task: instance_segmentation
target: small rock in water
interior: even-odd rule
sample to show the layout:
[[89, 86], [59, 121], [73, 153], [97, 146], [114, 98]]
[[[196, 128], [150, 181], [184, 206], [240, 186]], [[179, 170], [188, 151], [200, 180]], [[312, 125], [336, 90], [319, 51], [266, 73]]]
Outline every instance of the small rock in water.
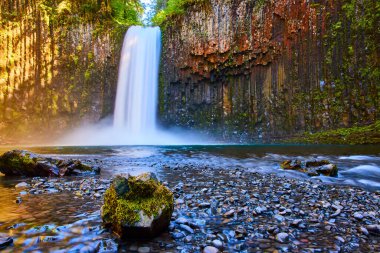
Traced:
[[22, 183], [18, 183], [15, 187], [16, 188], [24, 188], [29, 186], [30, 185], [25, 182], [20, 182]]
[[177, 224], [188, 224], [189, 222], [186, 218], [182, 217], [177, 218], [175, 221]]
[[181, 232], [174, 232], [172, 235], [173, 238], [176, 239], [180, 239], [186, 236], [185, 235], [185, 234]]
[[151, 252], [151, 249], [148, 247], [139, 247], [138, 250], [139, 253], [147, 253]]
[[368, 232], [371, 234], [375, 235], [380, 236], [380, 225], [368, 225], [367, 228]]
[[223, 242], [219, 240], [216, 239], [212, 241], [213, 246], [219, 249], [222, 249], [223, 247]]
[[355, 212], [353, 216], [355, 216], [353, 217], [359, 220], [362, 220], [363, 218], [363, 214], [359, 212]]
[[208, 208], [212, 205], [211, 204], [207, 202], [202, 202], [204, 203], [200, 203], [199, 206], [201, 208]]
[[183, 224], [180, 225], [181, 230], [182, 230], [191, 234], [195, 233], [194, 232], [194, 230], [188, 226]]
[[360, 230], [364, 235], [368, 235], [369, 234], [368, 230], [364, 227], [360, 227]]
[[275, 215], [274, 218], [279, 222], [281, 222], [285, 220], [285, 219], [286, 218], [281, 215]]
[[20, 204], [22, 201], [21, 197], [16, 197], [16, 199], [15, 203]]
[[335, 240], [336, 239], [342, 243], [346, 242], [345, 241], [344, 238], [343, 238], [340, 236], [335, 236]]
[[13, 243], [13, 241], [12, 237], [2, 237], [0, 234], [0, 250], [4, 249]]
[[186, 202], [182, 199], [178, 199], [176, 200], [175, 201], [176, 206], [177, 205], [183, 204]]
[[278, 233], [275, 238], [276, 238], [277, 241], [281, 243], [284, 243], [288, 241], [289, 235], [286, 233]]
[[236, 210], [232, 209], [230, 210], [223, 214], [225, 215], [222, 216], [226, 217], [229, 217], [234, 216], [235, 211]]
[[208, 246], [203, 249], [203, 253], [218, 253], [219, 251], [218, 249], [212, 246]]
[[267, 208], [264, 206], [259, 206], [254, 209], [254, 210], [256, 214], [260, 214], [267, 211]]
[[299, 226], [299, 225], [302, 221], [302, 219], [296, 219], [292, 221], [291, 224], [294, 228], [295, 227]]

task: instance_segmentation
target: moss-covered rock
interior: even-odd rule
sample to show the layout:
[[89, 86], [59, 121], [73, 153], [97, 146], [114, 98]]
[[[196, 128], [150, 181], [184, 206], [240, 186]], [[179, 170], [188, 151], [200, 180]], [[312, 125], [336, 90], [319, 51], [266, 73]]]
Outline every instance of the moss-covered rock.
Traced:
[[99, 168], [95, 168], [84, 164], [78, 160], [70, 160], [66, 161], [43, 157], [28, 151], [20, 150], [13, 150], [5, 153], [0, 157], [0, 172], [8, 176], [47, 177], [54, 177], [76, 175], [93, 174], [97, 174], [101, 171]]
[[146, 173], [136, 177], [132, 176], [127, 177], [117, 176], [113, 181], [110, 187], [105, 193], [104, 204], [102, 208], [102, 218], [105, 224], [113, 229], [112, 230], [122, 238], [145, 237], [153, 237], [158, 235], [168, 227], [174, 207], [173, 193], [166, 187], [159, 182], [154, 173]]
[[298, 160], [293, 161], [291, 160], [286, 160], [286, 161], [281, 162], [280, 167], [285, 170], [294, 170], [299, 171], [305, 173], [310, 176], [320, 176], [318, 175], [330, 176], [334, 177], [338, 175], [338, 169], [336, 165], [331, 163], [327, 160], [323, 160], [317, 161], [318, 160], [302, 162]]

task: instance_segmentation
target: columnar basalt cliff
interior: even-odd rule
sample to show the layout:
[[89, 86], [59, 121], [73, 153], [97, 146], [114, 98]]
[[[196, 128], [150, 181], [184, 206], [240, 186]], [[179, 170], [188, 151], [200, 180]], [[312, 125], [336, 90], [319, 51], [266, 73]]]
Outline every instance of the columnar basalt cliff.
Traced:
[[319, 1], [293, 0], [212, 0], [196, 2], [187, 8], [185, 14], [168, 17], [164, 24], [163, 49], [160, 83], [161, 88], [160, 101], [160, 112], [162, 121], [166, 123], [209, 130], [228, 139], [242, 140], [253, 139], [271, 140], [309, 131], [315, 131], [373, 123], [379, 115], [380, 72], [379, 67], [379, 44], [380, 6], [378, 2], [370, 0], [356, 1], [345, 0], [339, 1], [323, 0]]
[[39, 137], [48, 137], [86, 122], [95, 122], [112, 112], [116, 88], [119, 57], [123, 34], [127, 28], [118, 26], [107, 17], [109, 10], [108, 1], [93, 1], [85, 0], [81, 1], [29, 0], [7, 0], [0, 2], [0, 131], [0, 143], [2, 137], [6, 139], [18, 139], [22, 137], [32, 136], [34, 141]]

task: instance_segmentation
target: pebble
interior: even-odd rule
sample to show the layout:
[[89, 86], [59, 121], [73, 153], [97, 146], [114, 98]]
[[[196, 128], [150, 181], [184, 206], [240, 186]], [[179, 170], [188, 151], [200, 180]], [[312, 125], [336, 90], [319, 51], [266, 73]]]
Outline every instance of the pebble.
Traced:
[[188, 233], [193, 234], [194, 232], [194, 230], [190, 227], [184, 224], [180, 224], [180, 226], [179, 226], [181, 230], [182, 230]]
[[175, 202], [176, 205], [184, 204], [186, 202], [182, 199], [176, 199]]
[[174, 221], [178, 224], [188, 224], [189, 223], [188, 219], [187, 219], [183, 217], [180, 217], [178, 218]]
[[362, 220], [363, 218], [363, 214], [359, 212], [355, 212], [353, 215], [353, 217], [359, 220]]
[[151, 249], [148, 247], [139, 247], [138, 250], [139, 253], [147, 253], [151, 252]]
[[212, 205], [211, 204], [207, 202], [203, 202], [199, 204], [199, 207], [202, 208], [208, 208]]
[[283, 233], [278, 233], [275, 238], [278, 242], [283, 243], [287, 242], [289, 237], [290, 236], [286, 233], [285, 233], [281, 232]]
[[224, 217], [230, 217], [234, 216], [235, 211], [236, 210], [232, 209], [223, 214]]
[[292, 221], [291, 224], [292, 226], [297, 227], [299, 226], [302, 221], [302, 219], [296, 219]]
[[22, 188], [29, 187], [29, 184], [25, 182], [20, 182], [22, 183], [18, 183], [16, 186], [15, 184], [15, 188]]
[[360, 227], [360, 231], [365, 235], [369, 235], [369, 234], [368, 230], [364, 227]]
[[218, 249], [212, 246], [208, 246], [203, 249], [203, 253], [218, 253], [219, 251]]
[[223, 247], [223, 242], [219, 240], [216, 239], [212, 241], [213, 246], [219, 249], [222, 249]]
[[335, 236], [335, 240], [336, 239], [342, 243], [346, 242], [345, 241], [344, 238], [343, 238], [340, 236]]
[[370, 234], [380, 236], [380, 225], [369, 225], [368, 224], [367, 229]]
[[283, 222], [285, 219], [286, 218], [281, 215], [276, 214], [275, 216], [274, 214], [274, 218], [279, 222]]
[[186, 236], [185, 235], [185, 234], [181, 232], [174, 232], [173, 234], [172, 232], [172, 237], [175, 239], [180, 239]]

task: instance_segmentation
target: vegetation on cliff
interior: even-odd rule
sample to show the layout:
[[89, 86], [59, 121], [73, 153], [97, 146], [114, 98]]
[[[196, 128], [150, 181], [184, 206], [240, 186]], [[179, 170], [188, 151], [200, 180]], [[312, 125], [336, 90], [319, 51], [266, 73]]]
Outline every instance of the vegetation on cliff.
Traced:
[[[37, 0], [36, 4], [37, 8], [42, 14], [43, 20], [48, 24], [56, 24], [54, 25], [93, 22], [105, 22], [111, 20], [120, 24], [127, 25], [141, 24], [140, 18], [143, 12], [143, 9], [139, 0], [134, 0], [57, 0]], [[13, 3], [9, 2], [10, 3], [3, 3], [2, 9], [0, 13], [0, 19], [2, 26], [10, 22], [19, 20], [19, 15]]]
[[33, 136], [34, 141], [41, 136], [60, 134], [64, 130], [84, 122], [93, 122], [112, 113], [119, 58], [124, 33], [129, 26], [141, 24], [142, 7], [140, 1], [136, 0], [52, 0], [18, 1], [6, 0], [0, 2], [0, 40], [4, 42], [0, 46], [0, 134], [8, 139], [15, 140]]
[[156, 13], [153, 17], [151, 22], [155, 25], [162, 26], [165, 21], [176, 16], [185, 14], [186, 9], [191, 6], [193, 6], [199, 4], [203, 4], [210, 3], [210, 0], [169, 0], [166, 2], [163, 0], [158, 0], [156, 3]]
[[378, 120], [373, 124], [366, 126], [356, 126], [348, 128], [340, 128], [335, 130], [331, 130], [314, 133], [306, 133], [302, 136], [293, 138], [286, 141], [288, 143], [297, 143], [320, 144], [347, 144], [351, 145], [364, 144], [380, 144], [380, 121]]
[[380, 29], [380, 2], [371, 0], [341, 0], [337, 1], [325, 0], [319, 2], [282, 0], [270, 1], [230, 0], [232, 1], [211, 1], [212, 8], [186, 8], [181, 18], [166, 16], [166, 21], [162, 25], [165, 29], [163, 40], [163, 55], [161, 76], [160, 113], [165, 124], [212, 130], [212, 133], [219, 132], [228, 142], [232, 139], [243, 142], [248, 142], [260, 140], [268, 142], [305, 132], [316, 132], [334, 129], [369, 125], [379, 119], [380, 77], [379, 53]]

